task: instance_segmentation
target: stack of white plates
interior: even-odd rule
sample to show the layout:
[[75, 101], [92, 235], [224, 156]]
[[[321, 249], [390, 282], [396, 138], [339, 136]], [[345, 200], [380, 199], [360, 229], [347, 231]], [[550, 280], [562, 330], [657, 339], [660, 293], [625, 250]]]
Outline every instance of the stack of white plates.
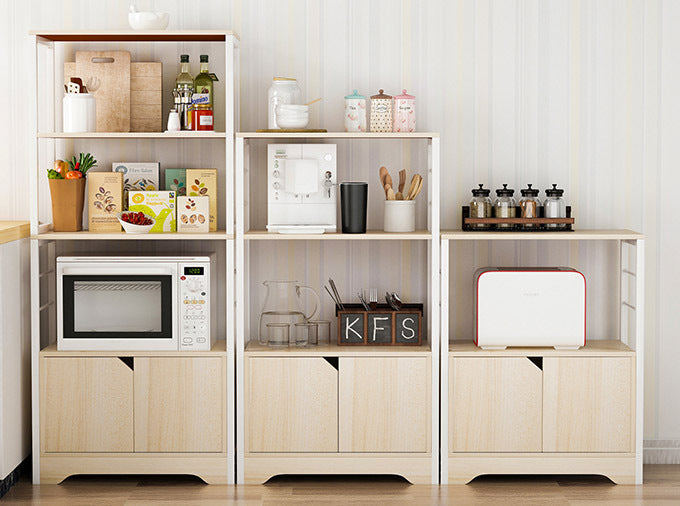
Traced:
[[303, 129], [309, 124], [309, 106], [305, 105], [287, 104], [283, 104], [276, 107], [276, 121], [279, 128], [288, 129]]

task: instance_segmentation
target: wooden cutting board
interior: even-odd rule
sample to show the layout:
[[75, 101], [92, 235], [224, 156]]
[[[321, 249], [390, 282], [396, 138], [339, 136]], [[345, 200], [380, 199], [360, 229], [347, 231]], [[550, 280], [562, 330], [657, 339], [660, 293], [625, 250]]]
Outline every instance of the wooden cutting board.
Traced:
[[101, 132], [130, 132], [130, 53], [126, 51], [76, 51], [76, 75], [82, 79], [89, 92], [94, 94], [96, 101], [96, 131]]

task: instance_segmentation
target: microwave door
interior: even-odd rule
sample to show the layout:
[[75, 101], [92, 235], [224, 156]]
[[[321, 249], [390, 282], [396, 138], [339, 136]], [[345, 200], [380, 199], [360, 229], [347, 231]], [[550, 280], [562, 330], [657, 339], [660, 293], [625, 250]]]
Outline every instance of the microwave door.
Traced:
[[62, 284], [62, 298], [63, 338], [67, 340], [142, 340], [150, 344], [154, 342], [173, 342], [173, 305], [175, 297], [172, 274], [143, 275], [139, 274], [64, 274]]

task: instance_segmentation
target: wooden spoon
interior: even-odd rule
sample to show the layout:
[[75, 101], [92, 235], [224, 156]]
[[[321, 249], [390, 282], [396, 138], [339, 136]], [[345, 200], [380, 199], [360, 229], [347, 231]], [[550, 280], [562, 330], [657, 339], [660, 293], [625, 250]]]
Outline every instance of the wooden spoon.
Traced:
[[398, 191], [396, 195], [396, 199], [399, 200], [404, 200], [403, 190], [405, 185], [406, 179], [406, 171], [407, 170], [403, 169], [399, 171], [399, 182]]
[[415, 189], [415, 188], [417, 184], [417, 180], [418, 174], [415, 174], [412, 178], [409, 188], [409, 189], [405, 197], [406, 200], [410, 200], [410, 196]]
[[387, 200], [396, 200], [396, 197], [394, 192], [392, 188], [388, 184], [387, 196]]
[[388, 174], [388, 170], [383, 166], [381, 166], [379, 170], [379, 175], [380, 181], [382, 186], [385, 187], [386, 182], [385, 179]]
[[423, 180], [421, 176], [418, 175], [418, 181], [412, 193], [409, 194], [409, 200], [414, 200], [420, 192], [422, 189], [423, 184]]

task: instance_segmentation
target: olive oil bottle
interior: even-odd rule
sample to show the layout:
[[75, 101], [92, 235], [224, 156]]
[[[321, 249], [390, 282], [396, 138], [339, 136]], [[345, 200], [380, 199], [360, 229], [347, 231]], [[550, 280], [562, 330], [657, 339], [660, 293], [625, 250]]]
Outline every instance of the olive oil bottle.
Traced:
[[208, 55], [200, 55], [200, 73], [194, 78], [194, 105], [213, 107], [213, 78], [209, 72], [208, 65]]

